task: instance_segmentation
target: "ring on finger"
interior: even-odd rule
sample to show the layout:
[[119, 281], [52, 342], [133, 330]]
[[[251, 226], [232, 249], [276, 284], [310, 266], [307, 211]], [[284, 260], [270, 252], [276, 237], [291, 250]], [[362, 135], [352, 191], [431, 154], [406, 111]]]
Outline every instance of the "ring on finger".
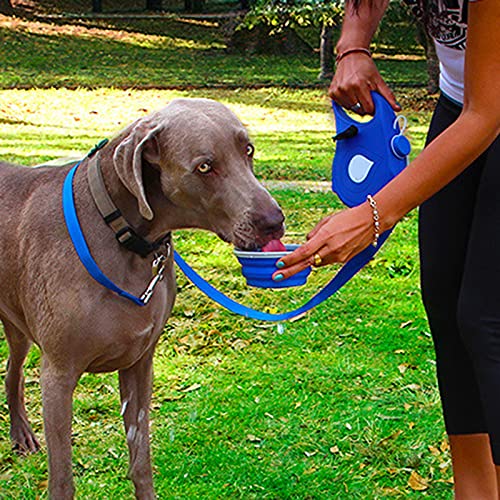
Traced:
[[362, 106], [361, 103], [358, 102], [349, 109], [354, 112], [358, 112], [362, 110]]
[[318, 267], [322, 264], [322, 257], [318, 254], [320, 253], [317, 253], [313, 255], [313, 263], [312, 261], [313, 266]]

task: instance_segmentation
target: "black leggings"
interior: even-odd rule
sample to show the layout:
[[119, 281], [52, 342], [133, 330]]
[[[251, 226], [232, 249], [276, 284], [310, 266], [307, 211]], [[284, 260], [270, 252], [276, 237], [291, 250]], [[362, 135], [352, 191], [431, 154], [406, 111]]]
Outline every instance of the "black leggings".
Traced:
[[[494, 463], [500, 466], [500, 136], [488, 150], [453, 181], [421, 206], [419, 214], [419, 235], [421, 262], [422, 295], [435, 345], [438, 380], [447, 432], [451, 435], [481, 433], [489, 433]], [[441, 96], [432, 119], [428, 137], [429, 142], [455, 121], [461, 109], [445, 97]]]

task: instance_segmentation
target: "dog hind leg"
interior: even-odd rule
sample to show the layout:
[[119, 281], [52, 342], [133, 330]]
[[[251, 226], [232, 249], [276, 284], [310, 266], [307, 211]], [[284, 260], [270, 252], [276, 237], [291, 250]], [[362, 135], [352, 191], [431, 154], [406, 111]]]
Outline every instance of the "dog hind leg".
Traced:
[[10, 352], [8, 362], [5, 383], [6, 393], [10, 416], [10, 433], [13, 449], [22, 453], [32, 453], [39, 450], [40, 445], [29, 423], [25, 407], [23, 365], [32, 343], [26, 336], [11, 323], [3, 320], [4, 328]]
[[150, 453], [149, 424], [149, 408], [151, 399], [152, 383], [152, 361], [154, 349], [150, 349], [135, 365], [127, 369], [119, 371], [119, 380], [122, 410], [130, 456], [129, 475], [135, 486], [135, 492], [137, 500], [151, 500], [156, 498], [154, 493]]

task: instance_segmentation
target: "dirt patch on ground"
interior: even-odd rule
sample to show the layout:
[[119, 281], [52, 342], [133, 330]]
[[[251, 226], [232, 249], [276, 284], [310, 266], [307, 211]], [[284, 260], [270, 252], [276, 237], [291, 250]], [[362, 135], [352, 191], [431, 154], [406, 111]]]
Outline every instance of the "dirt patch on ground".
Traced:
[[395, 88], [394, 91], [399, 102], [403, 109], [410, 109], [413, 111], [432, 111], [436, 104], [439, 94], [429, 94], [427, 90], [423, 87], [417, 88], [406, 87], [402, 88]]

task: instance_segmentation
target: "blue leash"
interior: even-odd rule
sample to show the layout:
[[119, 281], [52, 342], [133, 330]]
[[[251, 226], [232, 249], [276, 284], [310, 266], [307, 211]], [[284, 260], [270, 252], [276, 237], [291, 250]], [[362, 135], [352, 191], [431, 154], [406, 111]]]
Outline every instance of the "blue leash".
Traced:
[[285, 313], [276, 314], [268, 313], [250, 308], [231, 299], [211, 285], [192, 269], [176, 251], [174, 254], [176, 263], [190, 281], [211, 299], [228, 310], [239, 315], [249, 318], [264, 321], [283, 321], [292, 319], [310, 310], [329, 298], [335, 293], [366, 265], [372, 258], [389, 236], [392, 229], [382, 234], [379, 240], [376, 248], [371, 245], [348, 261], [325, 287], [299, 308]]
[[[399, 129], [395, 115], [387, 102], [378, 94], [372, 93], [378, 111], [372, 120], [366, 124], [355, 122], [337, 104], [333, 104], [338, 129], [344, 129], [335, 137], [339, 141], [334, 162], [334, 190], [351, 207], [365, 200], [367, 193], [375, 193], [404, 168], [409, 150], [409, 144]], [[285, 313], [273, 314], [253, 309], [239, 303], [228, 297], [211, 285], [190, 267], [178, 253], [174, 252], [175, 262], [191, 282], [210, 298], [229, 311], [245, 317], [263, 321], [280, 321], [289, 320], [305, 313], [333, 295], [364, 267], [373, 257], [387, 239], [392, 230], [388, 230], [379, 237], [377, 247], [371, 245], [346, 263], [326, 286], [299, 308]], [[123, 290], [111, 281], [100, 269], [90, 252], [77, 217], [73, 191], [73, 179], [80, 162], [69, 171], [64, 182], [62, 202], [66, 225], [75, 249], [82, 263], [93, 278], [105, 287], [140, 306], [145, 306], [147, 301]], [[370, 168], [366, 183], [352, 177], [346, 166], [354, 165], [353, 160], [359, 161], [360, 156]], [[377, 155], [372, 159], [366, 157], [367, 151], [377, 151]], [[343, 165], [335, 167], [337, 161]], [[102, 147], [102, 143], [95, 148]]]
[[[370, 246], [347, 262], [327, 285], [302, 306], [292, 311], [278, 314], [273, 314], [253, 309], [237, 302], [222, 293], [206, 281], [188, 265], [182, 257], [175, 251], [174, 255], [176, 263], [190, 281], [209, 297], [223, 307], [234, 313], [245, 317], [263, 321], [282, 321], [291, 319], [300, 315], [315, 307], [335, 293], [369, 262], [389, 235], [390, 230], [380, 236], [378, 247]], [[67, 174], [63, 187], [63, 210], [67, 228], [75, 249], [82, 263], [91, 276], [100, 284], [116, 293], [140, 306], [146, 306], [145, 301], [120, 288], [102, 272], [92, 256], [79, 223], [74, 200], [73, 187], [73, 180], [76, 171], [81, 162], [79, 162]]]

